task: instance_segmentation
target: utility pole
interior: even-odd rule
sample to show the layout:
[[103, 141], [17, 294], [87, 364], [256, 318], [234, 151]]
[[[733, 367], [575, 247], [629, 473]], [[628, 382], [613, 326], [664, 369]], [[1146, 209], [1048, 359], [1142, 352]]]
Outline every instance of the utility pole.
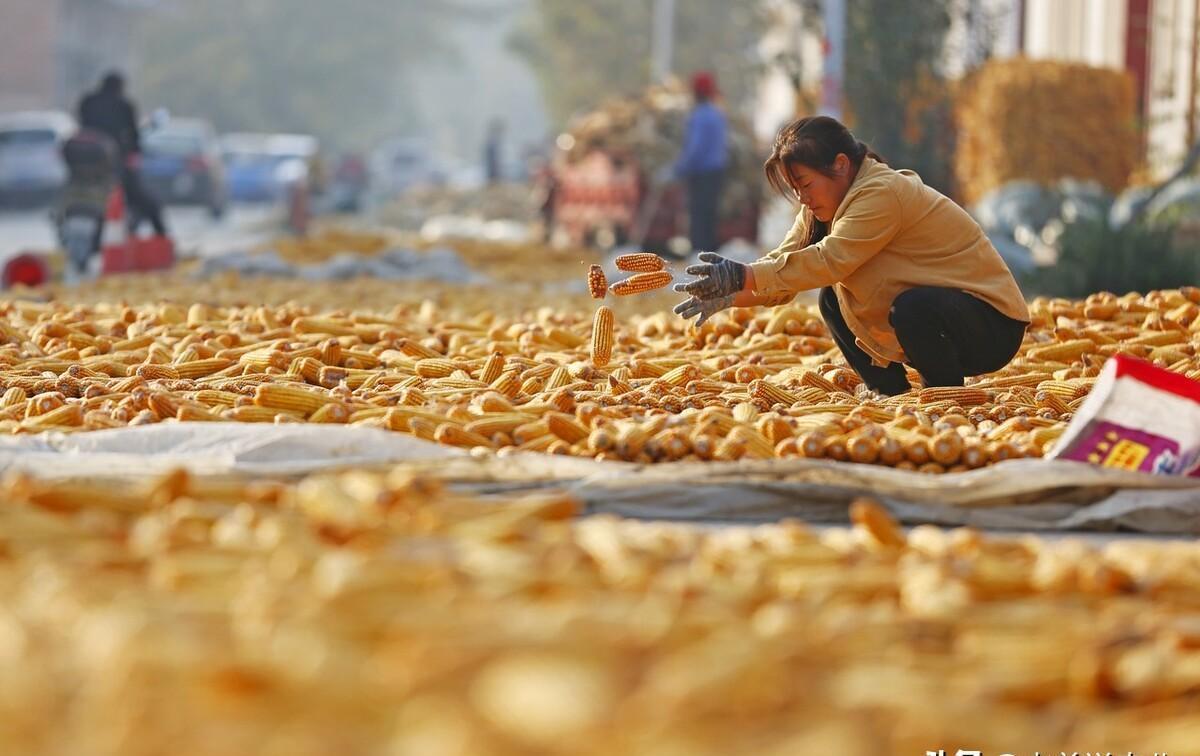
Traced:
[[664, 81], [672, 72], [674, 39], [675, 30], [676, 0], [655, 0], [653, 20], [652, 64], [652, 76], [655, 83]]
[[822, 86], [821, 113], [841, 120], [843, 116], [843, 89], [845, 62], [846, 16], [846, 0], [824, 0], [823, 6], [825, 37], [823, 45], [824, 51], [824, 72]]

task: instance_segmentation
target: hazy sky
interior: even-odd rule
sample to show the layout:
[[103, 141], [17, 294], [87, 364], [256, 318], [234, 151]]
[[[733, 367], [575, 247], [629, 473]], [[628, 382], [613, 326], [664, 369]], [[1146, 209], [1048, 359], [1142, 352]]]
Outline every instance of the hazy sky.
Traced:
[[536, 81], [524, 62], [507, 50], [507, 40], [515, 20], [528, 6], [528, 0], [509, 0], [486, 2], [479, 0], [477, 4], [505, 9], [499, 19], [480, 23], [462, 22], [455, 27], [453, 40], [462, 59], [457, 66], [437, 68], [421, 74], [414, 93], [427, 123], [434, 124], [434, 132], [428, 135], [438, 151], [468, 160], [480, 159], [487, 125], [494, 118], [502, 118], [507, 125], [507, 153], [511, 161], [526, 142], [547, 136], [547, 120]]

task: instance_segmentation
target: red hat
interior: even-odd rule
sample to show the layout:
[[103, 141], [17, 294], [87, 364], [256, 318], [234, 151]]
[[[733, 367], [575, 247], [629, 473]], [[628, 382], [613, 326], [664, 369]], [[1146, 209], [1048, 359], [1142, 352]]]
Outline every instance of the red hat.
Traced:
[[700, 98], [710, 99], [717, 95], [717, 88], [715, 76], [711, 72], [705, 71], [694, 73], [692, 80], [692, 88], [695, 95]]

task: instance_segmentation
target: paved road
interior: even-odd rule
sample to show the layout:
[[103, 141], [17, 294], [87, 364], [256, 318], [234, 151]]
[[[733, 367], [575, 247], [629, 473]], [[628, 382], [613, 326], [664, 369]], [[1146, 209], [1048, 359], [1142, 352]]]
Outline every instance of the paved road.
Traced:
[[[282, 215], [278, 209], [257, 207], [233, 207], [221, 220], [213, 220], [203, 208], [167, 208], [167, 222], [183, 256], [212, 256], [235, 249], [253, 245], [269, 238], [279, 229]], [[0, 260], [24, 250], [42, 251], [51, 250], [57, 246], [47, 210], [28, 211], [0, 211]]]

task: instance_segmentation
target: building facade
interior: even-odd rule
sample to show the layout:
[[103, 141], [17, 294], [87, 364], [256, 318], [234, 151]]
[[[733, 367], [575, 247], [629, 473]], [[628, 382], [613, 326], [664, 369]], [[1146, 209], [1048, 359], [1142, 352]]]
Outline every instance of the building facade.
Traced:
[[[1171, 175], [1200, 136], [1200, 0], [955, 0], [953, 25], [948, 36], [944, 70], [953, 79], [990, 57], [1027, 56], [1031, 58], [1069, 61], [1129, 71], [1135, 85], [1137, 111], [1147, 167], [1153, 179]], [[791, 62], [793, 66], [773, 66], [763, 81], [756, 120], [760, 136], [768, 136], [784, 116], [798, 107], [797, 83], [801, 94], [819, 87], [821, 78], [821, 19], [811, 13], [806, 16], [792, 0], [764, 0], [777, 10], [779, 20], [759, 50], [765, 61], [780, 60]]]

